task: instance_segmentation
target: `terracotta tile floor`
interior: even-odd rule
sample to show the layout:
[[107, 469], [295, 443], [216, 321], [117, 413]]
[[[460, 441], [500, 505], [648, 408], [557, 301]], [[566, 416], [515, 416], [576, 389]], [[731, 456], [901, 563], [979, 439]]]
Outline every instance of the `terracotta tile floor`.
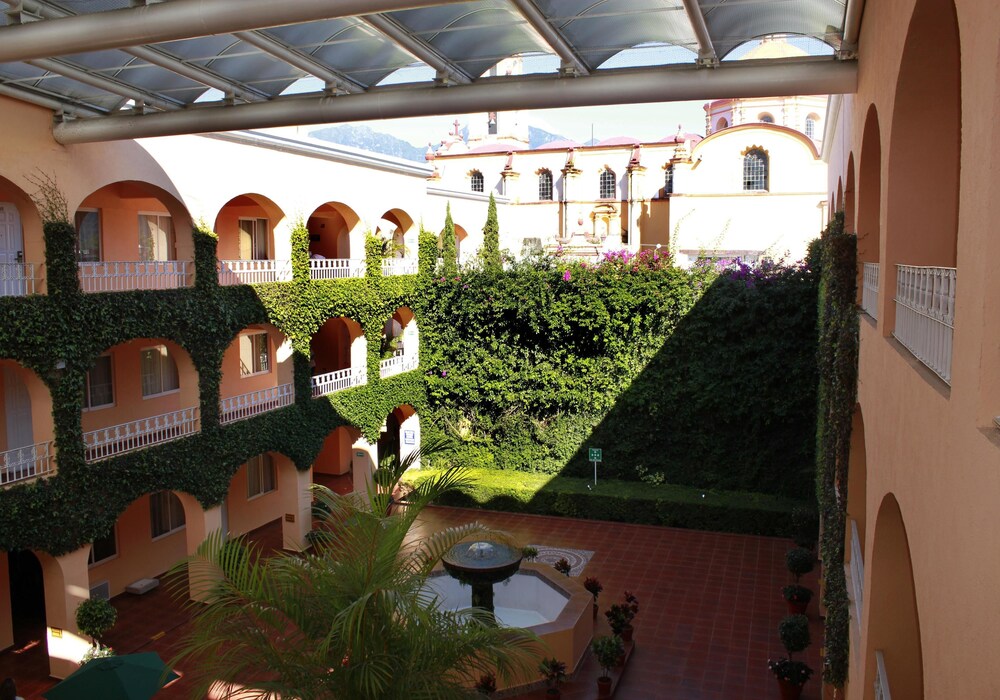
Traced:
[[[636, 648], [616, 697], [627, 700], [763, 700], [779, 697], [777, 685], [766, 666], [767, 658], [781, 654], [776, 625], [787, 612], [779, 590], [790, 580], [783, 563], [788, 540], [559, 518], [433, 507], [423, 513], [413, 535], [475, 520], [507, 531], [526, 542], [595, 551], [583, 575], [598, 577], [604, 585], [601, 601], [602, 611], [629, 589], [638, 597], [641, 608], [635, 624]], [[142, 597], [123, 595], [114, 600], [120, 620], [106, 640], [121, 653], [154, 650], [169, 661], [187, 627], [188, 612], [171, 597], [165, 581], [160, 588]], [[36, 698], [55, 682], [48, 679], [42, 645], [24, 654], [0, 653], [0, 677], [13, 675], [24, 698]], [[575, 681], [564, 686], [563, 697], [572, 700], [596, 697], [596, 667], [589, 657]], [[806, 655], [807, 662], [818, 671], [822, 632], [814, 601], [810, 609], [813, 643]], [[275, 521], [252, 533], [254, 540], [270, 551], [281, 546], [280, 522]], [[182, 679], [156, 696], [165, 700], [191, 697]], [[815, 676], [806, 686], [802, 700], [819, 700], [821, 687]], [[818, 590], [815, 573], [804, 584]], [[543, 699], [543, 690], [524, 697]]]

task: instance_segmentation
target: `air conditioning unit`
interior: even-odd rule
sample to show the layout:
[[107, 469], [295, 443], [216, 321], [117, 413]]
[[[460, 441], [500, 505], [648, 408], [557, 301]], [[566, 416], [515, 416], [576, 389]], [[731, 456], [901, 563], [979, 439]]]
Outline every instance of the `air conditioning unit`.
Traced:
[[90, 587], [90, 598], [104, 600], [106, 601], [110, 599], [110, 586], [108, 581], [104, 581]]
[[154, 578], [145, 578], [136, 581], [128, 585], [125, 589], [128, 593], [139, 595], [145, 594], [159, 586], [159, 580]]

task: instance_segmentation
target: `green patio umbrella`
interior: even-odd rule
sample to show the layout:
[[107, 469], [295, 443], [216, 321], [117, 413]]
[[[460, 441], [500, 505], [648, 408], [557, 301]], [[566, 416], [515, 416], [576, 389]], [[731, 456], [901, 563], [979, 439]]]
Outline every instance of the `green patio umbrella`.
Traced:
[[135, 654], [98, 658], [87, 663], [54, 687], [42, 694], [48, 700], [79, 700], [87, 698], [106, 700], [149, 700], [167, 683], [180, 677], [168, 668], [156, 652], [146, 652]]

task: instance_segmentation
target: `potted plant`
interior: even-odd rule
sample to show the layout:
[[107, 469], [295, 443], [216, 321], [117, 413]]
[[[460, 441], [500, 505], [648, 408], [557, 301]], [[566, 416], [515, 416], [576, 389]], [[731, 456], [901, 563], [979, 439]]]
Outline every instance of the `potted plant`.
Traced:
[[547, 684], [546, 696], [550, 698], [561, 698], [561, 693], [558, 687], [565, 681], [566, 675], [566, 664], [553, 657], [554, 658], [544, 658], [539, 665], [539, 670]]
[[571, 566], [568, 560], [564, 557], [559, 559], [553, 566], [555, 570], [567, 576], [570, 576]]
[[815, 550], [819, 527], [817, 514], [815, 510], [811, 508], [802, 506], [796, 506], [792, 511], [791, 515], [792, 527], [794, 534], [793, 539], [797, 546], [810, 550]]
[[77, 628], [84, 634], [90, 637], [93, 647], [99, 647], [99, 638], [113, 627], [117, 620], [117, 611], [107, 600], [99, 599], [87, 599], [80, 603], [76, 611], [76, 618]]
[[482, 675], [475, 685], [475, 690], [485, 697], [490, 697], [497, 689], [495, 674], [490, 673]]
[[602, 670], [602, 675], [597, 680], [599, 698], [609, 698], [612, 680], [610, 673], [618, 658], [624, 651], [624, 645], [621, 639], [615, 636], [602, 636], [592, 640], [591, 649]]
[[639, 605], [635, 596], [626, 590], [624, 597], [624, 602], [613, 604], [605, 613], [609, 624], [615, 636], [621, 637], [626, 644], [632, 641], [633, 628], [632, 623], [639, 609]]
[[782, 700], [798, 700], [801, 694], [803, 686], [813, 672], [805, 663], [793, 659], [794, 654], [802, 651], [808, 647], [811, 642], [808, 623], [808, 619], [803, 615], [789, 615], [783, 619], [779, 625], [779, 637], [788, 654], [788, 658], [781, 658], [777, 660], [769, 660], [768, 666], [777, 679], [781, 694]]
[[792, 584], [783, 587], [782, 592], [788, 607], [789, 614], [805, 614], [809, 603], [813, 595], [812, 590], [797, 584]]
[[534, 561], [538, 557], [539, 552], [537, 548], [529, 545], [521, 548], [522, 557], [526, 560], [530, 562]]
[[786, 552], [786, 566], [790, 572], [794, 575], [796, 584], [798, 584], [802, 575], [804, 575], [812, 571], [815, 565], [815, 557], [812, 551], [801, 547], [797, 547], [791, 549]]
[[586, 590], [592, 594], [594, 600], [593, 611], [594, 620], [596, 619], [598, 610], [598, 599], [599, 595], [603, 590], [603, 586], [597, 578], [593, 577], [587, 577], [583, 584]]

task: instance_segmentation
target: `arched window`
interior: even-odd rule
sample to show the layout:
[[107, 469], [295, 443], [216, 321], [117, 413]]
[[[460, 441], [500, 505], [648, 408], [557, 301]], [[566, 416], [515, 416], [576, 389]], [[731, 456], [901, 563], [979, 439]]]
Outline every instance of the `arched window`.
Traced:
[[480, 193], [484, 192], [484, 177], [482, 173], [478, 171], [473, 171], [470, 179], [471, 191]]
[[669, 195], [673, 193], [674, 177], [674, 167], [671, 165], [665, 169], [664, 194]]
[[599, 186], [601, 199], [613, 199], [616, 195], [616, 177], [614, 171], [605, 168], [600, 175]]
[[759, 122], [769, 124], [774, 124], [774, 119], [772, 115], [768, 113], [763, 113], [759, 115], [758, 120]]
[[716, 131], [720, 131], [725, 129], [729, 126], [728, 122], [725, 118], [721, 118], [716, 125]]
[[548, 170], [541, 170], [538, 175], [538, 199], [541, 201], [549, 201], [553, 200], [553, 182], [552, 173]]
[[811, 139], [815, 138], [816, 127], [817, 123], [817, 116], [810, 114], [805, 121], [805, 135]]
[[752, 147], [745, 152], [743, 158], [743, 191], [763, 191], [768, 189], [769, 177], [769, 159], [767, 154], [762, 148]]

